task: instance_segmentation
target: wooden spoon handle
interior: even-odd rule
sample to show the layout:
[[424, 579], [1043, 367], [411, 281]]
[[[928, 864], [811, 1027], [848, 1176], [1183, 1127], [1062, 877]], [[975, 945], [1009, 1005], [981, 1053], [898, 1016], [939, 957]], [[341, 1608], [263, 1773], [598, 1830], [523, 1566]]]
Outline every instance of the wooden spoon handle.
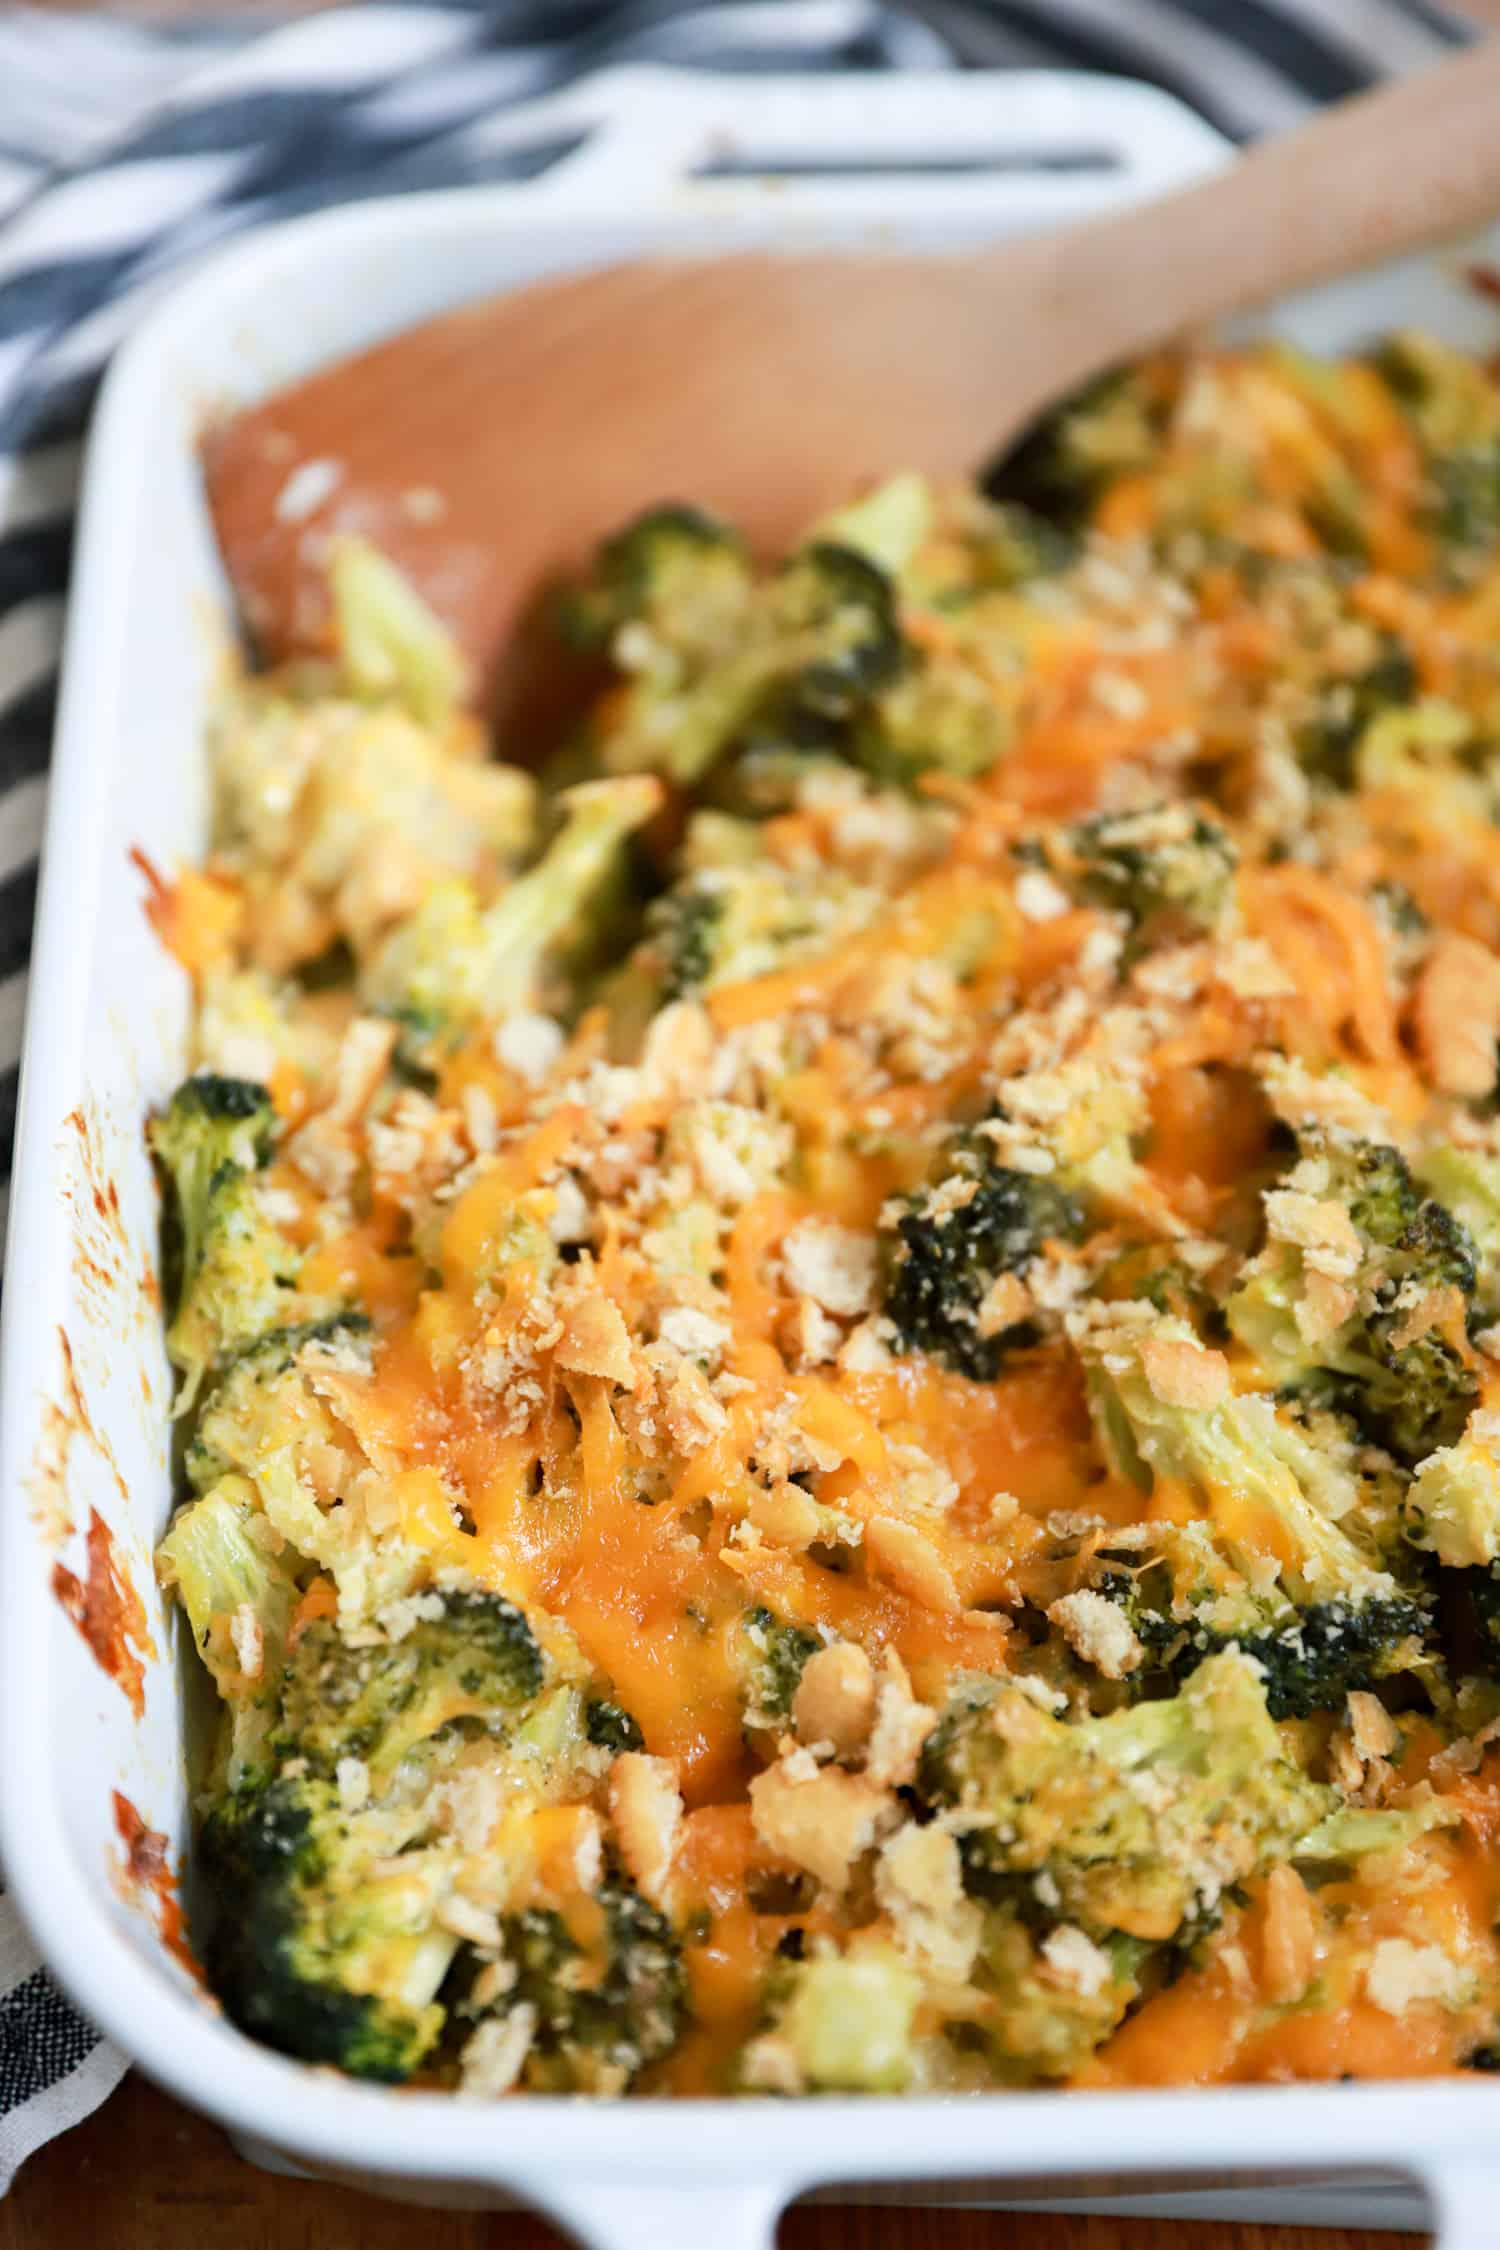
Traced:
[[[1411, 78], [1349, 101], [1295, 130], [1257, 146], [1232, 166], [1185, 190], [1077, 230], [1036, 247], [1047, 324], [1056, 319], [1057, 372], [1081, 373], [1127, 356], [1171, 334], [1470, 229], [1500, 213], [1500, 39], [1497, 35]], [[1010, 261], [1015, 249], [1002, 246], [984, 257]]]

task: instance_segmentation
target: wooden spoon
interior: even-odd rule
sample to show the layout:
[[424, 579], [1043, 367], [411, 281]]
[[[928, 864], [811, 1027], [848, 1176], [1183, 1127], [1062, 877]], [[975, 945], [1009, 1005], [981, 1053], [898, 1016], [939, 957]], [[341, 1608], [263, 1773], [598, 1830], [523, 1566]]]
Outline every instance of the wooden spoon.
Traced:
[[205, 445], [209, 503], [251, 629], [270, 656], [316, 646], [327, 625], [322, 580], [328, 534], [346, 528], [372, 538], [406, 570], [459, 637], [489, 708], [505, 706], [518, 628], [539, 585], [635, 510], [665, 498], [691, 498], [736, 520], [759, 548], [776, 548], [864, 482], [902, 466], [948, 475], [972, 472], [1044, 405], [1090, 375], [1182, 329], [1474, 226], [1500, 209], [1500, 37], [1397, 85], [1350, 101], [1182, 192], [1109, 218], [964, 254], [772, 253], [630, 263], [531, 287], [445, 315], [319, 373], [225, 424]]

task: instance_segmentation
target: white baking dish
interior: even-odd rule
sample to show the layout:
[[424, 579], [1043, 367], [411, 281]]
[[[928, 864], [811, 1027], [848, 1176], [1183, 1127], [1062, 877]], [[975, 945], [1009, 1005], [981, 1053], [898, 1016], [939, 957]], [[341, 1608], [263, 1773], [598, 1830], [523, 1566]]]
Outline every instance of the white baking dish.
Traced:
[[[572, 124], [600, 129], [541, 183], [369, 205], [296, 223], [213, 260], [137, 329], [112, 371], [91, 439], [48, 833], [7, 1270], [0, 1558], [0, 1841], [22, 1913], [77, 2002], [157, 2080], [224, 2121], [265, 2160], [298, 2163], [411, 2198], [540, 2204], [601, 2250], [672, 2250], [709, 2236], [725, 2250], [761, 2250], [785, 2201], [821, 2182], [891, 2183], [944, 2200], [1090, 2199], [1105, 2207], [1422, 2224], [1424, 2184], [1439, 2206], [1445, 2250], [1494, 2240], [1500, 2157], [1489, 2145], [1495, 2095], [1483, 2080], [1410, 2086], [932, 2100], [598, 2105], [538, 2098], [491, 2105], [363, 2088], [282, 2060], [231, 2031], [161, 1943], [151, 1890], [127, 1879], [113, 1793], [121, 1791], [177, 1854], [188, 1837], [177, 1632], [153, 1588], [148, 1555], [170, 1507], [166, 1363], [151, 1289], [157, 1209], [140, 1123], [182, 1072], [189, 994], [146, 922], [139, 849], [165, 871], [201, 849], [207, 803], [200, 734], [222, 588], [194, 464], [194, 427], [211, 401], [250, 396], [453, 301], [562, 266], [686, 244], [882, 237], [933, 249], [1049, 222], [1155, 189], [1222, 160], [1221, 144], [1185, 112], [1147, 88], [1053, 76], [724, 82], [627, 72], [505, 122], [494, 137], [541, 140]], [[145, 1607], [144, 1707], [139, 1723], [53, 1595], [56, 1566], [79, 1570], [89, 1512], [97, 1510]], [[1331, 344], [1396, 319], [1422, 318], [1465, 343], [1492, 340], [1491, 319], [1455, 281], [1433, 266], [1327, 295], [1296, 312], [1301, 334]]]

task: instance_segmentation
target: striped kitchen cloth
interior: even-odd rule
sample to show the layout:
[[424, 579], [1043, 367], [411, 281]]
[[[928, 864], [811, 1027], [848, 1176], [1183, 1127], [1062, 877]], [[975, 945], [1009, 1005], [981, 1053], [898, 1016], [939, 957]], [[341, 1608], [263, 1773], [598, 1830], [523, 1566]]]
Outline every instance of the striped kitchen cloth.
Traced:
[[[674, 0], [371, 0], [355, 12], [313, 16], [271, 32], [230, 14], [161, 32], [113, 19], [0, 7], [0, 1237], [3, 1229], [25, 984], [80, 439], [103, 361], [142, 304], [186, 258], [245, 227], [328, 203], [395, 190], [528, 175], [561, 150], [503, 153], [477, 128], [499, 111], [605, 65], [640, 61], [742, 71], [1058, 65], [1130, 73], [1180, 94], [1235, 138], [1284, 127], [1316, 105], [1432, 59], [1465, 33], [1429, 0], [907, 0], [721, 0], [714, 6]], [[40, 1967], [0, 1892], [0, 2193], [26, 2154], [92, 2110], [118, 2080], [124, 2062], [72, 2011]]]

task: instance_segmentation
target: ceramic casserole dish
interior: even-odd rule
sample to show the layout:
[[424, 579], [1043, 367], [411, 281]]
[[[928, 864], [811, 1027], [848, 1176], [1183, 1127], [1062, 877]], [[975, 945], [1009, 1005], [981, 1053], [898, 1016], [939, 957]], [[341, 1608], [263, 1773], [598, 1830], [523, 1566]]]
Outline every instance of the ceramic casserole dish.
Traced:
[[[496, 2105], [365, 2087], [282, 2060], [231, 2029], [184, 1965], [174, 1880], [188, 1843], [192, 1719], [174, 1621], [154, 1586], [149, 1556], [171, 1507], [169, 1379], [155, 1275], [158, 1208], [141, 1123], [183, 1072], [191, 993], [145, 916], [151, 876], [201, 854], [209, 811], [202, 729], [225, 593], [202, 496], [194, 437], [210, 405], [252, 398], [425, 315], [539, 274], [649, 251], [770, 243], [891, 241], [932, 252], [1049, 224], [1163, 189], [1223, 160], [1222, 143], [1190, 114], [1143, 86], [1049, 75], [746, 82], [625, 71], [482, 129], [476, 147], [580, 145], [531, 183], [374, 203], [292, 223], [208, 260], [140, 323], [113, 365], [90, 440], [50, 807], [6, 1271], [0, 1534], [0, 1842], [17, 1900], [47, 1958], [80, 2006], [152, 2077], [228, 2125], [248, 2153], [417, 2201], [537, 2204], [598, 2250], [669, 2250], [710, 2236], [726, 2250], [762, 2250], [786, 2201], [816, 2187], [907, 2197], [1415, 2226], [1435, 2206], [1444, 2250], [1493, 2241], [1500, 2162], [1488, 2143], [1495, 2098], [1487, 2080], [1160, 2093], [614, 2104], [532, 2097]], [[1495, 312], [1438, 261], [1326, 291], [1277, 315], [1302, 342], [1331, 349], [1401, 321], [1422, 324], [1471, 349], [1494, 342]]]

